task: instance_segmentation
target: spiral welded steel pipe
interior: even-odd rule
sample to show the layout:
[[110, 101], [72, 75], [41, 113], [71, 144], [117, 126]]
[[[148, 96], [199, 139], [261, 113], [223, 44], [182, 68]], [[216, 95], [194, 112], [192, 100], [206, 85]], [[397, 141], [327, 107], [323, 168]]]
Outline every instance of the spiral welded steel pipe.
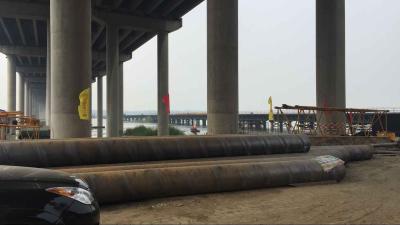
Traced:
[[118, 163], [140, 162], [166, 160], [203, 158], [236, 156], [259, 155], [294, 153], [305, 153], [309, 151], [310, 147], [310, 141], [308, 137], [296, 135], [256, 136], [243, 136], [235, 135], [232, 136], [178, 137], [140, 138], [85, 139], [57, 140], [6, 142], [0, 143], [0, 164], [7, 165], [42, 167], [53, 167], [87, 165]]
[[343, 161], [338, 160], [338, 164], [327, 170], [317, 159], [307, 159], [305, 160], [266, 162], [235, 164], [192, 166], [184, 167], [173, 167], [102, 172], [84, 173], [77, 175], [88, 182], [101, 204], [120, 203], [155, 198], [209, 193], [235, 191], [284, 186], [294, 184], [310, 182], [332, 181], [339, 181], [343, 179], [345, 175], [345, 167]]
[[312, 155], [316, 156], [324, 154], [334, 156], [346, 162], [360, 161], [369, 160], [373, 158], [374, 152], [375, 151], [372, 145], [348, 145], [346, 146], [323, 146], [314, 148], [310, 153]]
[[369, 160], [373, 157], [374, 149], [369, 145], [359, 145], [357, 146], [340, 146], [318, 147], [312, 147], [308, 153], [288, 154], [261, 155], [253, 156], [241, 156], [217, 158], [207, 158], [184, 160], [157, 161], [151, 162], [113, 164], [65, 167], [61, 167], [56, 169], [66, 172], [75, 174], [97, 172], [116, 171], [142, 169], [151, 169], [171, 167], [181, 167], [196, 166], [215, 165], [234, 164], [267, 162], [284, 161], [290, 161], [310, 159], [316, 157], [326, 155], [334, 156], [342, 160], [346, 163], [353, 161]]

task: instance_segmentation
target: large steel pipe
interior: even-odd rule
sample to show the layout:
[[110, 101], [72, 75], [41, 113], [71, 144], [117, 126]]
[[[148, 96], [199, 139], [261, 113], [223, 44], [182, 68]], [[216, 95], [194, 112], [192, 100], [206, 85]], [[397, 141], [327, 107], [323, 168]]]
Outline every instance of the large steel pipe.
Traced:
[[286, 135], [284, 136], [243, 136], [189, 137], [161, 138], [130, 138], [96, 139], [54, 140], [40, 141], [6, 142], [0, 144], [0, 164], [9, 165], [41, 167], [53, 167], [120, 163], [154, 161], [164, 160], [185, 159], [219, 157], [295, 153], [304, 153], [309, 151], [310, 147], [310, 142], [307, 136]]
[[321, 136], [312, 136], [310, 137], [311, 145], [314, 146], [327, 146], [348, 145], [363, 145], [372, 144], [387, 143], [391, 143], [390, 139], [386, 137], [369, 137], [351, 136], [353, 137], [347, 136], [329, 136], [325, 137]]
[[217, 165], [236, 164], [269, 162], [284, 161], [292, 161], [310, 159], [318, 156], [331, 155], [340, 159], [347, 163], [347, 162], [363, 160], [368, 160], [373, 157], [374, 149], [368, 145], [361, 145], [357, 146], [340, 146], [318, 147], [312, 147], [309, 153], [305, 154], [304, 153], [292, 154], [284, 154], [249, 156], [242, 156], [218, 158], [208, 158], [184, 160], [178, 160], [134, 163], [115, 164], [99, 165], [83, 166], [59, 168], [56, 168], [65, 172], [77, 174], [84, 173], [130, 170], [145, 169], [157, 169], [171, 167], [183, 167], [198, 166]]
[[326, 155], [331, 155], [341, 159], [342, 160], [346, 162], [369, 160], [373, 158], [374, 152], [374, 148], [370, 145], [350, 145], [346, 146], [325, 146], [316, 148], [312, 151], [309, 153], [316, 156], [325, 154]]
[[320, 162], [315, 159], [306, 160], [243, 164], [212, 165], [185, 167], [176, 167], [153, 169], [144, 169], [124, 171], [102, 172], [79, 174], [79, 176], [85, 180], [93, 190], [98, 199], [101, 204], [119, 203], [153, 198], [199, 194], [256, 189], [263, 188], [284, 186], [292, 184], [311, 182], [317, 182], [333, 180], [339, 181], [343, 179], [345, 175], [345, 169], [344, 165], [340, 163], [329, 170], [322, 166]]

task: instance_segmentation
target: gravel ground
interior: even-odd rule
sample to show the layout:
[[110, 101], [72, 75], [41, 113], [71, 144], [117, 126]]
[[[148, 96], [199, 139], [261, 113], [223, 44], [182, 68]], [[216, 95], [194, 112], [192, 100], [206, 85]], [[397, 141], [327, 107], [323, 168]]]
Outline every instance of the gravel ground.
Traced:
[[346, 178], [340, 183], [303, 185], [295, 187], [288, 187], [240, 192], [213, 194], [194, 196], [160, 199], [121, 205], [107, 206], [102, 208], [101, 220], [102, 224], [234, 224], [267, 224], [314, 224], [318, 223], [341, 224], [400, 224], [400, 156], [377, 156], [374, 160], [354, 163], [348, 165]]

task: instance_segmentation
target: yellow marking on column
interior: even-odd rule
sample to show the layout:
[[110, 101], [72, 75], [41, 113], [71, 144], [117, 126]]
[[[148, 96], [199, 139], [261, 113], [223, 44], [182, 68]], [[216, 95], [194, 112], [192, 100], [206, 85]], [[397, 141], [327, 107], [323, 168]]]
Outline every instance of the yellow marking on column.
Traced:
[[81, 120], [89, 120], [90, 118], [90, 97], [90, 88], [87, 88], [80, 93], [79, 98], [80, 104], [78, 107], [79, 116]]

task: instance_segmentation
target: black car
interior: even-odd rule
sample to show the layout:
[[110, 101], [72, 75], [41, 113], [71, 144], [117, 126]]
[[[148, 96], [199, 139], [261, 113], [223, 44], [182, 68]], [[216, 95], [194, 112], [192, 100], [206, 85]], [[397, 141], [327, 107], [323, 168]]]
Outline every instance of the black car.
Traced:
[[0, 166], [0, 224], [66, 224], [70, 225], [77, 224], [99, 224], [99, 208], [98, 204], [86, 183], [76, 177], [60, 172], [50, 170], [33, 168], [8, 166]]

